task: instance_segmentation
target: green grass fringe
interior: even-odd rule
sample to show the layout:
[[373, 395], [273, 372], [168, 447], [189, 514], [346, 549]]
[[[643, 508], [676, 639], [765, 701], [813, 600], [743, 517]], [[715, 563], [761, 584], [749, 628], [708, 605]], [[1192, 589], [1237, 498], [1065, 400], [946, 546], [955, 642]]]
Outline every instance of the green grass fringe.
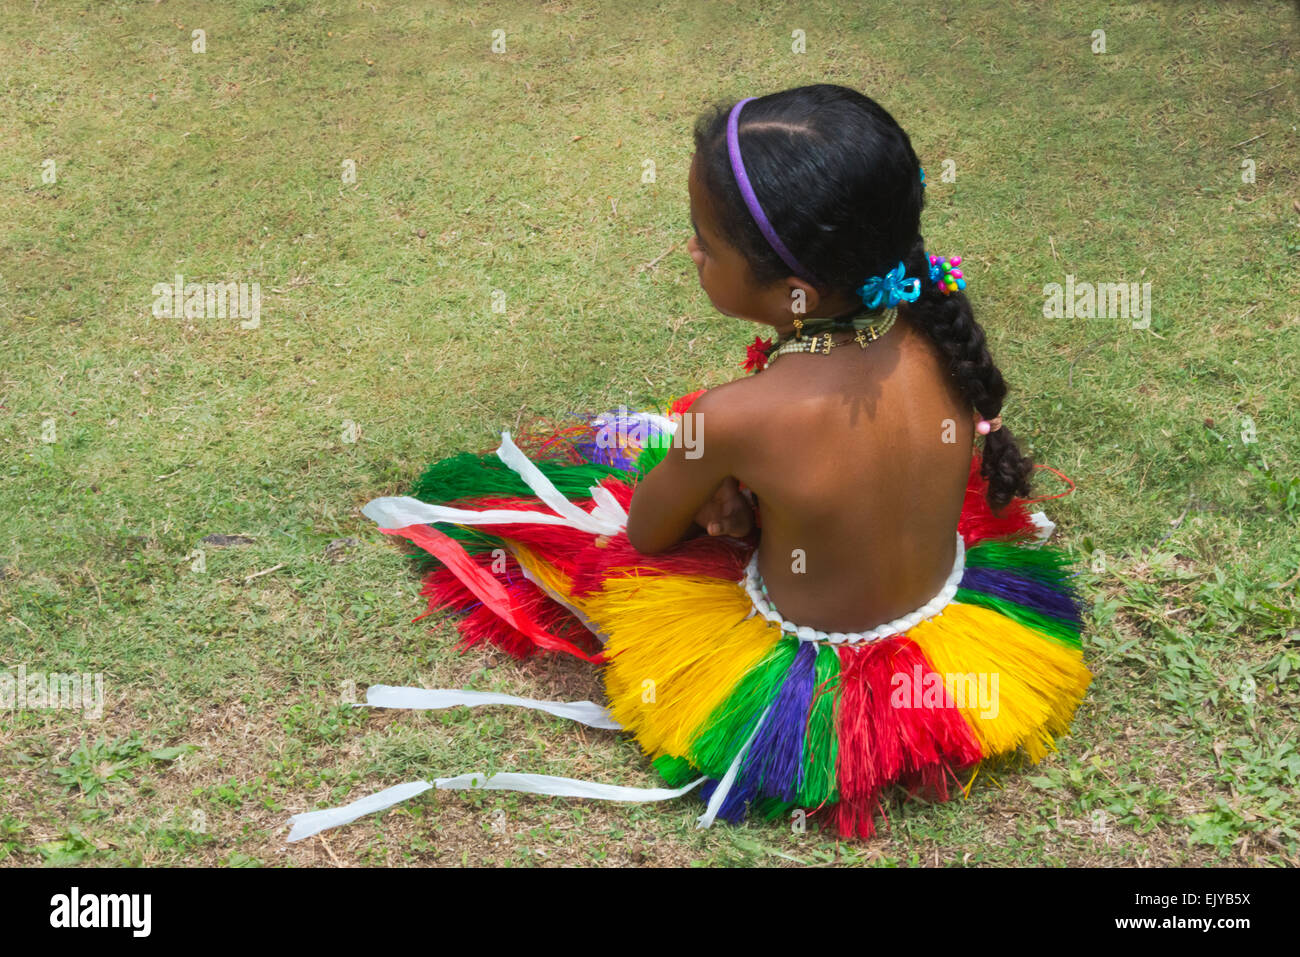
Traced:
[[727, 771], [738, 750], [745, 742], [763, 711], [775, 698], [785, 680], [798, 649], [798, 639], [788, 638], [779, 642], [765, 658], [739, 681], [731, 693], [704, 723], [702, 731], [691, 744], [691, 761], [711, 777], [720, 779]]
[[700, 776], [700, 772], [694, 767], [685, 758], [667, 755], [663, 755], [652, 762], [656, 769], [671, 788], [681, 787]]
[[[508, 467], [495, 453], [478, 454], [462, 452], [432, 463], [414, 483], [409, 495], [431, 504], [447, 504], [467, 498], [496, 497], [533, 498], [534, 494], [520, 475]], [[589, 498], [589, 489], [611, 475], [624, 480], [629, 473], [613, 466], [541, 459], [533, 463], [567, 498]]]
[[1069, 648], [1078, 649], [1082, 647], [1080, 629], [1068, 621], [1050, 616], [1003, 598], [968, 589], [958, 588], [954, 596], [955, 602], [982, 606], [998, 612], [1015, 621]]
[[838, 743], [836, 705], [839, 695], [840, 660], [835, 648], [823, 645], [819, 649], [814, 665], [814, 695], [804, 743], [802, 778], [796, 793], [797, 803], [808, 808], [838, 801], [837, 775]]
[[1069, 554], [1061, 547], [1043, 544], [1035, 547], [992, 541], [987, 541], [967, 547], [965, 558], [965, 566], [1009, 570], [1053, 586], [1057, 586], [1066, 582], [1074, 563]]

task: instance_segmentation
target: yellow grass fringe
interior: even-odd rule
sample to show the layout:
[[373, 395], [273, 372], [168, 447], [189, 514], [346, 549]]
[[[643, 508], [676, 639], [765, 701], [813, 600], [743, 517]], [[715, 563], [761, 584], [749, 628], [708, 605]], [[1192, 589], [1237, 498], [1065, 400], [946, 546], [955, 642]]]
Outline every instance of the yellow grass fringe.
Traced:
[[749, 670], [758, 665], [781, 639], [780, 628], [757, 615], [746, 618], [752, 607], [748, 596], [740, 584], [714, 578], [673, 575], [634, 575], [607, 580], [600, 591], [586, 597], [583, 608], [608, 636], [604, 674], [610, 715], [635, 735], [652, 759], [663, 755], [684, 756], [705, 722]]
[[[1009, 753], [1022, 746], [1035, 763], [1056, 746], [1052, 735], [1067, 733], [1072, 716], [1093, 677], [1083, 663], [1081, 650], [1068, 648], [986, 607], [953, 602], [937, 617], [924, 621], [908, 631], [907, 637], [915, 641], [948, 688], [982, 746], [986, 757]], [[958, 695], [957, 685], [983, 677], [991, 691], [993, 676], [997, 678], [996, 707], [984, 708], [968, 694]]]

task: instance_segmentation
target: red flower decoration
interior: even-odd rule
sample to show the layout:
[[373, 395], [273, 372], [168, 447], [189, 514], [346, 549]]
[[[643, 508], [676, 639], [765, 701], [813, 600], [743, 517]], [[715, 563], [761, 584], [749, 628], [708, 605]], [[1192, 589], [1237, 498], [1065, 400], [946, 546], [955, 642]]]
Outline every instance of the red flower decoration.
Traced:
[[766, 367], [768, 360], [768, 355], [774, 344], [773, 339], [764, 340], [756, 336], [753, 344], [749, 345], [746, 350], [746, 358], [742, 366], [746, 372], [761, 371]]

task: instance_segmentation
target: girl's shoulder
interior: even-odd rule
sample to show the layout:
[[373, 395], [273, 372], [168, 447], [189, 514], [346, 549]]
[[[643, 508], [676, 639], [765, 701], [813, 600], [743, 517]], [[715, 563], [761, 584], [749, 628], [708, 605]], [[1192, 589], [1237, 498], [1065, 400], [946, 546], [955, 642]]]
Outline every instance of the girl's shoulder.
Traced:
[[726, 454], [736, 466], [740, 467], [769, 444], [767, 440], [805, 430], [818, 416], [816, 390], [806, 389], [807, 383], [793, 377], [771, 375], [769, 370], [727, 382], [707, 390], [690, 405], [689, 412], [700, 413], [695, 427], [709, 437], [705, 440], [714, 448], [726, 449]]
[[700, 391], [690, 402], [685, 410], [687, 414], [693, 414], [705, 418], [710, 426], [719, 431], [732, 431], [743, 427], [750, 419], [748, 412], [752, 405], [755, 397], [746, 380], [739, 379]]
[[768, 404], [770, 388], [764, 388], [765, 383], [760, 382], [761, 375], [750, 375], [707, 389], [692, 402], [689, 411], [708, 414], [711, 421], [715, 421], [719, 427], [743, 427], [760, 419]]

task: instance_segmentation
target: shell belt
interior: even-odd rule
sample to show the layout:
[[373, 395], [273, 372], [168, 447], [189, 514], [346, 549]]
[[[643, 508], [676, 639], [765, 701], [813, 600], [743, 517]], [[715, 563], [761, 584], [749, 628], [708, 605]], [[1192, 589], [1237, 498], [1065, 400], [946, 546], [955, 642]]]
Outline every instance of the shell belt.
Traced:
[[797, 637], [800, 641], [836, 644], [853, 644], [874, 642], [893, 635], [904, 633], [928, 618], [939, 616], [955, 595], [964, 572], [965, 545], [959, 532], [956, 537], [956, 554], [951, 572], [942, 588], [932, 599], [911, 613], [864, 631], [851, 633], [822, 631], [806, 625], [801, 626], [785, 619], [770, 600], [758, 569], [758, 550], [754, 552], [746, 569], [745, 577], [741, 581], [753, 603], [754, 612], [781, 626], [782, 632]]

